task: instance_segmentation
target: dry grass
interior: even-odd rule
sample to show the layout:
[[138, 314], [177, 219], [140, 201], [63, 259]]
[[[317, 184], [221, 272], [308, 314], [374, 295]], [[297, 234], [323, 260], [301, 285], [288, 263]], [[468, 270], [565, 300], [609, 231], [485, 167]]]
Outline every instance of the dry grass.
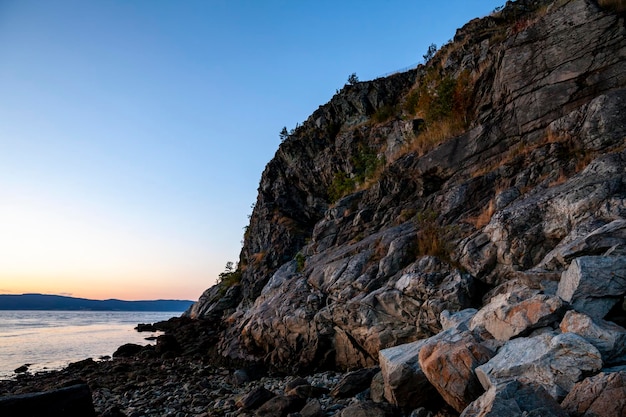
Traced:
[[266, 255], [266, 252], [264, 251], [262, 252], [258, 252], [251, 255], [250, 259], [250, 263], [253, 265], [258, 265], [262, 262]]
[[379, 181], [384, 171], [387, 164], [382, 164], [377, 166], [375, 170], [371, 172], [369, 176], [368, 176], [360, 183], [356, 184], [355, 191], [365, 190], [370, 188]]
[[561, 131], [556, 131], [550, 128], [548, 128], [544, 137], [544, 140], [538, 143], [539, 147], [545, 144], [556, 143], [561, 143], [570, 142], [574, 139], [569, 133]]
[[546, 145], [558, 143], [565, 144], [570, 148], [574, 146], [573, 144], [575, 141], [572, 136], [564, 132], [558, 132], [551, 129], [548, 129], [542, 140], [531, 144], [527, 144], [520, 141], [514, 146], [510, 148], [503, 154], [493, 158], [481, 168], [475, 171], [472, 176], [476, 178], [484, 175], [509, 164], [521, 157], [526, 157], [534, 151]]
[[489, 203], [477, 216], [468, 218], [466, 222], [473, 225], [477, 229], [481, 229], [488, 224], [492, 217], [495, 211], [495, 204], [494, 199], [491, 199]]
[[560, 169], [559, 172], [559, 176], [551, 182], [550, 181], [549, 187], [551, 187], [559, 185], [564, 183], [568, 180], [568, 176], [565, 173], [563, 169]]
[[590, 152], [586, 152], [578, 158], [576, 164], [575, 169], [575, 173], [578, 173], [582, 171], [590, 164], [594, 157], [594, 155]]
[[389, 163], [393, 162], [405, 155], [411, 153], [415, 153], [419, 156], [422, 156], [447, 140], [459, 135], [465, 132], [464, 122], [457, 120], [441, 120], [433, 123], [427, 128], [412, 138], [390, 158]]
[[451, 226], [441, 226], [437, 221], [437, 213], [431, 210], [418, 213], [417, 218], [417, 256], [432, 255], [444, 260], [450, 260], [451, 256], [452, 246], [448, 239], [448, 235], [452, 232]]
[[503, 155], [499, 155], [493, 158], [483, 166], [472, 173], [473, 178], [479, 177], [487, 174], [499, 168], [509, 164], [518, 158], [529, 153], [532, 149], [529, 148], [524, 144], [520, 142], [515, 146], [508, 149]]
[[496, 196], [511, 187], [511, 180], [510, 180], [506, 178], [499, 178], [496, 183], [494, 190]]
[[407, 222], [417, 214], [417, 210], [412, 208], [408, 209], [402, 209], [400, 213], [395, 220], [395, 224], [401, 224]]

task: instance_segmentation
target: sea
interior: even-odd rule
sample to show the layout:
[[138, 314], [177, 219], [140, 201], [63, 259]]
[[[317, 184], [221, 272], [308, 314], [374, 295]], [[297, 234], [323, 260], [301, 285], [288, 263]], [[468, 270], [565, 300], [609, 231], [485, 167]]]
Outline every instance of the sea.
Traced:
[[183, 312], [130, 312], [108, 311], [0, 311], [0, 379], [8, 379], [16, 376], [14, 370], [28, 363], [30, 372], [61, 369], [70, 363], [89, 358], [97, 360], [111, 356], [118, 347], [126, 343], [146, 345], [155, 343], [145, 339], [158, 334], [146, 332], [139, 333], [133, 328], [140, 323], [153, 323], [180, 316]]

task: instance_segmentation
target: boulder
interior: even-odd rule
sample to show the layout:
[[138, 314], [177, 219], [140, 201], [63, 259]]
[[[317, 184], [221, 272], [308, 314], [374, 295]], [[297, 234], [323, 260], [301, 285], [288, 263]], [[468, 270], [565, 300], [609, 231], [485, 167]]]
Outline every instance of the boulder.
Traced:
[[383, 402], [385, 400], [384, 391], [385, 388], [383, 375], [382, 372], [378, 372], [373, 378], [370, 387], [370, 397], [374, 402], [379, 403]]
[[428, 380], [419, 363], [419, 351], [426, 342], [426, 340], [418, 341], [381, 350], [379, 354], [380, 364], [384, 382], [384, 395], [388, 402], [394, 405], [405, 408], [412, 409], [419, 407], [428, 403], [436, 392]]
[[[452, 391], [449, 398], [451, 402], [456, 403], [455, 397], [465, 395], [466, 389], [473, 393], [475, 388], [472, 369], [492, 356], [490, 349], [480, 345], [478, 336], [468, 332], [468, 324], [476, 312], [476, 309], [467, 309], [454, 313], [445, 310], [440, 313], [440, 320], [445, 330], [430, 338], [381, 350], [379, 354], [379, 360], [384, 387], [384, 396], [391, 404], [409, 409], [414, 409], [441, 399], [434, 391], [435, 386], [440, 393], [447, 392], [448, 386]], [[454, 363], [462, 369], [453, 369], [444, 361], [457, 360], [464, 363]], [[445, 367], [450, 381], [440, 375], [441, 367]], [[430, 377], [425, 374], [421, 361], [428, 366]], [[420, 356], [420, 352], [427, 344], [429, 349]], [[449, 352], [445, 351], [455, 344], [457, 349]], [[470, 345], [463, 345], [471, 340]], [[463, 381], [466, 375], [468, 379]]]
[[559, 297], [542, 294], [537, 290], [518, 286], [505, 293], [494, 296], [473, 318], [470, 324], [471, 330], [482, 326], [496, 339], [505, 341], [539, 327], [543, 327], [559, 320], [564, 310], [564, 303]]
[[270, 399], [261, 405], [254, 414], [259, 417], [284, 417], [293, 412], [297, 412], [302, 409], [305, 404], [305, 400], [294, 396], [289, 396], [279, 395]]
[[453, 313], [445, 309], [440, 315], [440, 321], [443, 331], [447, 330], [451, 328], [460, 328], [464, 325], [464, 328], [468, 328], [469, 324], [474, 316], [478, 310], [470, 308]]
[[322, 408], [320, 401], [316, 399], [310, 399], [306, 404], [299, 413], [301, 417], [322, 417], [326, 415]]
[[458, 332], [454, 329], [450, 329], [425, 341], [419, 352], [419, 363], [423, 373], [446, 402], [459, 412], [463, 411], [469, 404], [481, 395], [484, 391], [473, 371], [476, 367], [485, 363], [494, 356], [493, 352], [481, 344], [481, 340], [469, 331]]
[[229, 379], [229, 382], [233, 385], [238, 387], [250, 382], [250, 378], [247, 371], [244, 369], [238, 369], [233, 372]]
[[91, 391], [87, 385], [83, 384], [79, 384], [55, 390], [44, 392], [12, 396], [0, 397], [0, 415], [4, 417], [39, 417], [43, 416], [50, 417], [95, 417], [96, 415], [92, 401]]
[[295, 377], [295, 378], [287, 382], [284, 389], [285, 391], [289, 391], [297, 387], [301, 386], [310, 385], [310, 384], [305, 378], [299, 377]]
[[97, 362], [95, 361], [91, 358], [87, 358], [76, 362], [73, 362], [69, 363], [66, 369], [69, 370], [73, 372], [83, 372], [87, 370], [90, 370], [97, 366]]
[[330, 396], [337, 398], [347, 398], [355, 395], [369, 388], [373, 378], [380, 370], [377, 366], [373, 368], [365, 368], [351, 372], [345, 375], [330, 392]]
[[113, 353], [113, 357], [131, 357], [137, 354], [142, 350], [142, 346], [136, 344], [130, 343], [128, 343], [121, 346]]
[[468, 406], [462, 413], [460, 417], [524, 417], [528, 416], [547, 417], [568, 417], [567, 413], [563, 410], [552, 396], [541, 386], [535, 386], [517, 381], [512, 381], [498, 387], [492, 386], [479, 398]]
[[255, 388], [236, 401], [236, 407], [243, 410], [250, 410], [255, 409], [259, 407], [267, 401], [274, 397], [276, 395], [262, 386]]
[[155, 324], [147, 323], [139, 323], [134, 329], [138, 332], [156, 332], [157, 330], [157, 328], [153, 325]]
[[26, 364], [19, 367], [14, 370], [14, 373], [20, 374], [22, 373], [26, 373], [28, 370], [30, 366], [30, 364]]
[[531, 383], [542, 387], [557, 400], [561, 400], [571, 390], [575, 383], [581, 380], [585, 373], [596, 372], [602, 367], [601, 353], [594, 346], [581, 337], [573, 333], [555, 334], [550, 332], [533, 337], [513, 339], [506, 343], [490, 361], [476, 368], [476, 373], [483, 387], [487, 389], [515, 380], [525, 383]]
[[180, 345], [178, 341], [174, 335], [166, 334], [162, 335], [159, 335], [156, 340], [156, 345], [155, 347], [156, 353], [161, 355], [168, 354], [174, 356], [178, 355], [182, 350]]
[[576, 384], [561, 404], [571, 417], [593, 417], [597, 416], [606, 417], [622, 417], [626, 415], [626, 367], [622, 367], [614, 371], [608, 370], [586, 379]]
[[613, 306], [617, 304], [626, 292], [626, 256], [586, 256], [574, 259], [567, 270], [563, 272], [557, 291], [557, 295], [572, 305], [575, 310], [595, 318], [603, 319]]
[[626, 329], [613, 323], [599, 319], [594, 319], [584, 314], [573, 311], [568, 311], [562, 321], [560, 327], [561, 331], [565, 333], [569, 332], [577, 334], [581, 336], [597, 348], [601, 354], [605, 365], [612, 365], [621, 363], [626, 361]]

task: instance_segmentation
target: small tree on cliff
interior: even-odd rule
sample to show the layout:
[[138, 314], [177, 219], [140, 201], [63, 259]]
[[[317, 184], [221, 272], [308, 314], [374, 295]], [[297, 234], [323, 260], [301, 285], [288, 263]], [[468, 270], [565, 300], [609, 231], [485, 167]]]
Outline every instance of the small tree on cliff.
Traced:
[[228, 261], [225, 266], [224, 272], [220, 273], [218, 277], [217, 283], [225, 287], [229, 287], [234, 285], [240, 282], [241, 278], [241, 271], [239, 271], [238, 266], [232, 262]]
[[437, 50], [437, 48], [436, 44], [432, 43], [428, 48], [427, 52], [423, 56], [424, 62], [426, 63], [431, 60], [434, 56]]
[[348, 78], [348, 84], [353, 85], [357, 84], [359, 81], [358, 77], [357, 77], [356, 73], [352, 73]]

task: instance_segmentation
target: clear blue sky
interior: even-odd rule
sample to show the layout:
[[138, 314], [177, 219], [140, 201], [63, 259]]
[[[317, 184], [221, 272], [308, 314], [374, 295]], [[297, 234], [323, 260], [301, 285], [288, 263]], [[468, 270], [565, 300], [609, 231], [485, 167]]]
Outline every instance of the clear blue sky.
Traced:
[[45, 292], [97, 298], [196, 298], [213, 282], [228, 260], [237, 261], [243, 233], [263, 168], [277, 150], [281, 127], [292, 128], [329, 100], [353, 72], [363, 81], [418, 63], [430, 43], [441, 45], [453, 37], [456, 29], [474, 17], [485, 16], [504, 1], [457, 0], [442, 2], [401, 1], [282, 1], [40, 0], [0, 0], [0, 263], [0, 293]]

